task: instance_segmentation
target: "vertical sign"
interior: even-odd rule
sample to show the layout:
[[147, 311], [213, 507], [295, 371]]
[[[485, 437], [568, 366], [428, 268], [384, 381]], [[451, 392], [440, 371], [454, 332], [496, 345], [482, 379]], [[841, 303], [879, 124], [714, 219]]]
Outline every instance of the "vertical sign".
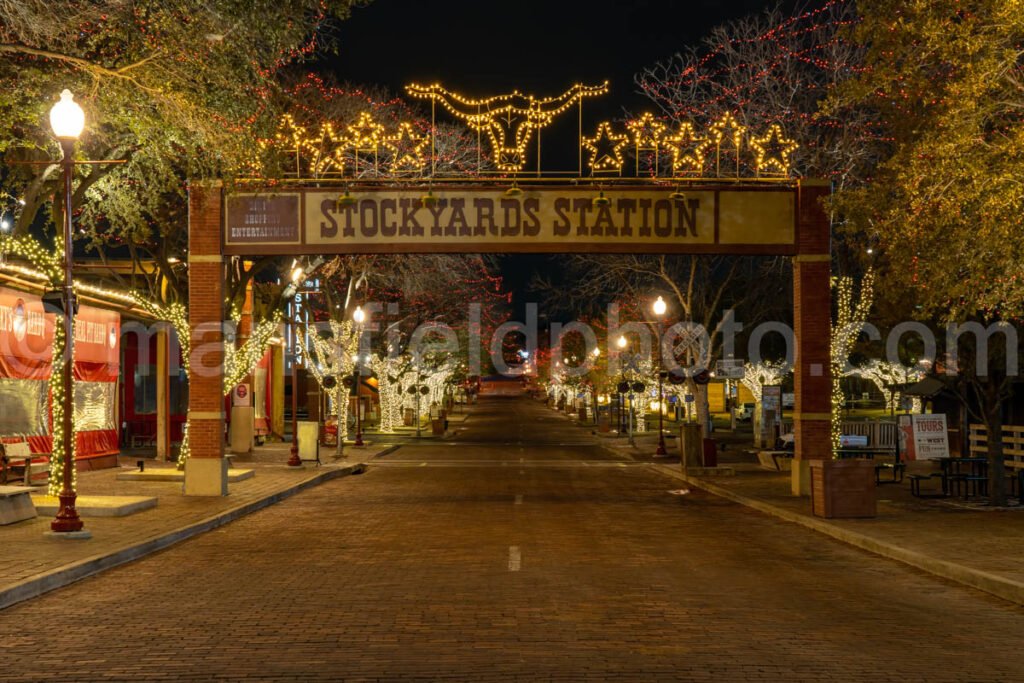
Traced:
[[949, 457], [949, 448], [946, 414], [931, 414], [921, 415], [915, 414], [910, 416], [912, 420], [914, 451], [915, 458], [919, 460], [928, 460]]

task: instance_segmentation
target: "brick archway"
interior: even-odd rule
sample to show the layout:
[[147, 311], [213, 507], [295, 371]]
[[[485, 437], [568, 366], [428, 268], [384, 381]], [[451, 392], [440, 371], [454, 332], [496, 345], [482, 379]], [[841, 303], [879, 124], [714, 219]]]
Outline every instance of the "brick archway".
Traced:
[[[688, 200], [667, 207], [665, 186], [628, 186], [608, 191], [608, 203], [588, 210], [594, 189], [578, 185], [526, 189], [527, 199], [509, 200], [502, 186], [445, 189], [436, 194], [445, 207], [414, 205], [424, 188], [407, 191], [375, 187], [359, 189], [360, 200], [341, 208], [337, 191], [319, 188], [255, 191], [226, 196], [220, 183], [192, 183], [189, 188], [189, 321], [192, 332], [192, 374], [189, 395], [191, 456], [186, 463], [185, 493], [191, 495], [227, 495], [227, 470], [223, 441], [223, 352], [217, 350], [222, 342], [224, 262], [225, 254], [266, 254], [466, 252], [549, 252], [779, 254], [793, 257], [794, 367], [796, 402], [793, 416], [796, 447], [793, 474], [793, 494], [807, 493], [807, 461], [831, 455], [831, 368], [830, 223], [822, 201], [830, 194], [827, 182], [804, 182], [782, 187], [746, 186], [686, 187]], [[476, 208], [475, 218], [465, 218], [466, 206]], [[518, 210], [515, 225], [508, 217]]]

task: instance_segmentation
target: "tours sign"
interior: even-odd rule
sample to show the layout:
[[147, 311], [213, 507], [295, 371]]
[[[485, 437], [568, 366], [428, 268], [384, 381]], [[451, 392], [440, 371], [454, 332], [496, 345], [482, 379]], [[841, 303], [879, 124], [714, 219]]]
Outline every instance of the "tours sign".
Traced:
[[575, 186], [524, 188], [510, 192], [488, 188], [447, 188], [438, 190], [375, 188], [343, 193], [321, 189], [256, 193], [242, 192], [226, 195], [224, 253], [231, 255], [325, 253], [515, 252], [759, 253], [792, 253], [796, 242], [796, 188], [790, 187], [705, 188], [672, 193], [670, 188], [645, 187], [601, 190]]

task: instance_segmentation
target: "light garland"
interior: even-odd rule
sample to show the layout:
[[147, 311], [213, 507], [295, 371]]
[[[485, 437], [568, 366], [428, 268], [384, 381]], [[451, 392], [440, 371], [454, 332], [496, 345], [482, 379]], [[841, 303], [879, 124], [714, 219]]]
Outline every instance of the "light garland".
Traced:
[[576, 85], [559, 96], [543, 98], [523, 94], [517, 91], [484, 99], [470, 99], [449, 91], [438, 84], [423, 86], [414, 84], [407, 86], [406, 91], [412, 96], [438, 102], [451, 114], [464, 122], [472, 129], [486, 133], [492, 146], [495, 163], [500, 171], [514, 173], [524, 169], [526, 162], [526, 150], [535, 132], [539, 131], [553, 122], [554, 118], [586, 97], [600, 96], [608, 92], [608, 86], [606, 82], [597, 86]]
[[[626, 133], [618, 133], [610, 122], [600, 122], [593, 137], [580, 136], [580, 149], [588, 153], [591, 173], [623, 173], [625, 149], [631, 144], [635, 151], [668, 149], [673, 157], [672, 171], [673, 177], [700, 177], [704, 173], [707, 154], [716, 149], [716, 176], [721, 177], [721, 153], [723, 148], [736, 154], [735, 177], [749, 166], [757, 177], [786, 179], [791, 171], [791, 154], [800, 146], [784, 136], [781, 125], [772, 124], [762, 137], [754, 136], [729, 112], [708, 126], [706, 134], [699, 134], [691, 122], [683, 120], [674, 131], [648, 111], [625, 123]], [[425, 171], [435, 143], [428, 134], [419, 134], [411, 121], [400, 121], [391, 133], [366, 110], [349, 123], [323, 122], [315, 134], [296, 122], [291, 114], [284, 115], [271, 139], [260, 144], [265, 148], [272, 145], [295, 157], [295, 175], [302, 176], [304, 160], [314, 178], [326, 175], [359, 176], [359, 151], [373, 153], [373, 173], [379, 173], [377, 154], [386, 152], [383, 163], [392, 174]], [[406, 91], [412, 96], [437, 102], [473, 130], [486, 135], [492, 149], [496, 169], [504, 173], [517, 173], [525, 169], [527, 149], [536, 133], [552, 123], [554, 118], [585, 98], [607, 93], [607, 83], [597, 86], [576, 85], [558, 97], [540, 98], [515, 92], [483, 99], [468, 99], [435, 84], [430, 86], [410, 85]], [[748, 166], [741, 165], [741, 153], [747, 148], [753, 153]]]

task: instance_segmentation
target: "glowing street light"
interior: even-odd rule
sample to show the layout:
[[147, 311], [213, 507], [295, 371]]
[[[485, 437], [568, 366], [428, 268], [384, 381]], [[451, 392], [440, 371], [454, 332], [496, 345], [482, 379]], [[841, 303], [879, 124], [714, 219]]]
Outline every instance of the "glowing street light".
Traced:
[[76, 494], [73, 487], [75, 462], [74, 457], [74, 447], [75, 441], [73, 419], [74, 394], [73, 387], [74, 310], [76, 306], [73, 290], [73, 238], [72, 215], [72, 184], [74, 165], [74, 147], [85, 125], [84, 111], [74, 102], [72, 93], [66, 89], [60, 94], [60, 101], [53, 106], [50, 112], [50, 121], [53, 132], [60, 144], [63, 155], [61, 162], [64, 188], [63, 225], [64, 266], [63, 299], [63, 310], [64, 354], [62, 376], [63, 403], [62, 414], [63, 475], [59, 495], [59, 509], [55, 519], [51, 523], [51, 531], [60, 533], [79, 532], [85, 527], [76, 509]]
[[[361, 407], [359, 394], [360, 374], [360, 370], [357, 364], [354, 370], [353, 379], [353, 383], [355, 395], [356, 427], [357, 430], [354, 445], [358, 447], [364, 446], [361, 429]], [[353, 313], [353, 320], [356, 324], [361, 326], [365, 320], [365, 312], [358, 305]], [[339, 408], [339, 421], [338, 436], [339, 444], [341, 441], [340, 412]], [[358, 362], [358, 355], [356, 359]]]
[[628, 341], [624, 335], [621, 335], [617, 341], [617, 345], [620, 349], [624, 349], [628, 346]]
[[652, 307], [654, 313], [658, 318], [657, 354], [658, 360], [658, 398], [657, 407], [659, 419], [659, 441], [656, 453], [657, 456], [667, 456], [667, 451], [664, 436], [663, 425], [664, 413], [663, 406], [664, 402], [663, 389], [663, 353], [661, 348], [663, 332], [663, 324], [662, 317], [668, 308], [662, 296], [658, 296]]

